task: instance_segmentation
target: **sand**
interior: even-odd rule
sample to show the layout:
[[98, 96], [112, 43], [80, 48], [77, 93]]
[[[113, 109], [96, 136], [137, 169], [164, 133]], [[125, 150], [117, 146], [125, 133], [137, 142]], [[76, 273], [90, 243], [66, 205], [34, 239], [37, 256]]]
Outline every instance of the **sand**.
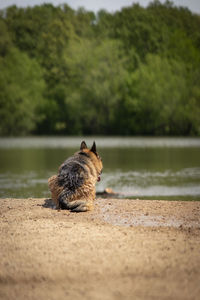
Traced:
[[68, 211], [58, 211], [52, 208], [51, 201], [47, 199], [0, 199], [0, 231], [0, 299], [38, 299], [89, 299], [94, 300], [109, 299], [157, 299], [161, 300], [172, 299], [200, 299], [200, 202], [156, 201], [112, 199], [97, 199], [94, 211], [85, 213], [72, 213]]

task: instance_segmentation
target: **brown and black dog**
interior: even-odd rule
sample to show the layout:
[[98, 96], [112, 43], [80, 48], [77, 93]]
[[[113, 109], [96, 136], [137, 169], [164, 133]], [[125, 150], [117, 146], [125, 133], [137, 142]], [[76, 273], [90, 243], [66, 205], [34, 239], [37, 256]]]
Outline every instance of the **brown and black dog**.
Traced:
[[95, 141], [92, 146], [89, 150], [84, 140], [80, 147], [80, 151], [76, 152], [73, 156], [68, 158], [60, 167], [57, 175], [52, 176], [48, 180], [49, 188], [52, 194], [52, 200], [56, 203], [57, 208], [66, 209], [77, 212], [82, 212], [94, 209], [93, 208], [93, 203], [95, 199], [96, 192], [95, 187], [96, 182], [100, 180], [100, 176], [102, 172], [103, 165], [100, 157], [97, 152]]

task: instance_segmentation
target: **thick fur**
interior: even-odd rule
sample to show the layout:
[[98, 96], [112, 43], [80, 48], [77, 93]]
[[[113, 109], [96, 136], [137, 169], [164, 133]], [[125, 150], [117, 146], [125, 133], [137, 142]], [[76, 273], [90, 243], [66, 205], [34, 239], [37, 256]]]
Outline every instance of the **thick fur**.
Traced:
[[102, 161], [96, 151], [96, 145], [94, 141], [92, 148], [88, 150], [86, 143], [83, 141], [81, 144], [80, 151], [76, 152], [73, 156], [68, 158], [60, 167], [57, 175], [52, 176], [48, 180], [49, 188], [52, 194], [52, 199], [58, 208], [64, 209], [68, 209], [72, 211], [81, 212], [91, 210], [93, 209], [93, 202], [94, 202], [96, 193], [95, 188], [96, 181], [98, 180], [103, 168]]

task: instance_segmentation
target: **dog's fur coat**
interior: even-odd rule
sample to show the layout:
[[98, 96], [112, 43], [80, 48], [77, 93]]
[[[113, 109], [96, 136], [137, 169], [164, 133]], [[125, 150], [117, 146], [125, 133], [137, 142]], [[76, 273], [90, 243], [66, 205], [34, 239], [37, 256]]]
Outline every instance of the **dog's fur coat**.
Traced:
[[97, 153], [95, 141], [93, 144], [92, 148], [88, 150], [86, 143], [83, 141], [81, 144], [80, 151], [76, 152], [73, 156], [69, 158], [60, 166], [58, 174], [51, 177], [48, 179], [49, 188], [52, 194], [52, 199], [58, 208], [65, 209], [69, 209], [72, 211], [81, 212], [91, 210], [93, 209], [93, 203], [96, 195], [95, 188], [96, 181], [100, 181], [100, 176], [103, 167], [101, 159]]

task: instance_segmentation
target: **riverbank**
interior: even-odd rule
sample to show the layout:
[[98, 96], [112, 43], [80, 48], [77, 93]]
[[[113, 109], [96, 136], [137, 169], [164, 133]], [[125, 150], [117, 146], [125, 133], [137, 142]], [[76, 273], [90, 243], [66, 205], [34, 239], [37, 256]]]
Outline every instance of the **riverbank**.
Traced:
[[77, 214], [53, 209], [51, 201], [47, 199], [0, 199], [0, 232], [0, 299], [92, 299], [180, 299], [199, 299], [200, 289], [200, 257], [199, 253], [200, 245], [200, 202], [158, 201], [107, 199], [97, 199], [95, 206], [95, 211]]

